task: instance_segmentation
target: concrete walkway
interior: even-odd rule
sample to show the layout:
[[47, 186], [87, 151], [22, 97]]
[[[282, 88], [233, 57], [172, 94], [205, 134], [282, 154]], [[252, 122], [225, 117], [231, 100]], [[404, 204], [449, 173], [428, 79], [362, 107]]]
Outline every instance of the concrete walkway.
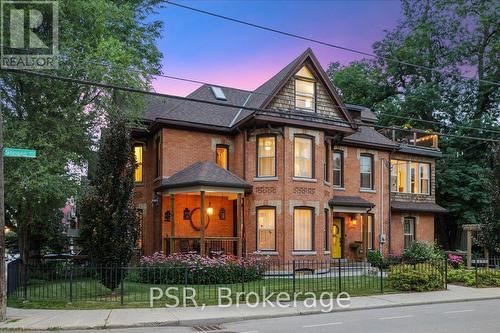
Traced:
[[254, 319], [313, 314], [329, 311], [349, 311], [365, 309], [395, 307], [401, 306], [469, 301], [491, 299], [500, 299], [500, 288], [488, 288], [478, 289], [449, 285], [449, 289], [445, 291], [401, 294], [390, 294], [351, 298], [349, 307], [340, 308], [335, 301], [333, 309], [322, 306], [318, 303], [312, 307], [304, 302], [297, 302], [296, 306], [289, 302], [283, 307], [274, 306], [268, 303], [253, 307], [242, 304], [238, 307], [234, 305], [227, 308], [222, 308], [215, 306], [208, 306], [204, 308], [172, 308], [92, 310], [32, 310], [8, 308], [8, 320], [0, 325], [0, 330], [16, 329], [35, 330], [114, 328], [156, 326], [189, 326], [212, 323], [220, 323]]

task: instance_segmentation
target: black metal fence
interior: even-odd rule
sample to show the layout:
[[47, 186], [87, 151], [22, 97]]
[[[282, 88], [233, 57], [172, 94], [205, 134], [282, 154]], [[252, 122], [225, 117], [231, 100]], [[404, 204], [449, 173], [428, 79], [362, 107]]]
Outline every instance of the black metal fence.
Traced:
[[266, 297], [270, 300], [275, 300], [279, 293], [284, 293], [297, 300], [313, 297], [330, 298], [347, 291], [351, 296], [393, 292], [389, 277], [393, 274], [410, 269], [418, 273], [431, 270], [438, 274], [439, 288], [446, 288], [446, 268], [445, 259], [423, 263], [409, 263], [398, 260], [386, 261], [377, 268], [366, 262], [359, 262], [347, 260], [296, 260], [263, 262], [257, 269], [250, 272], [244, 269], [220, 272], [207, 268], [206, 274], [195, 274], [190, 267], [106, 267], [99, 268], [83, 265], [76, 265], [69, 262], [47, 262], [37, 265], [23, 265], [18, 263], [9, 268], [9, 281], [8, 296], [11, 301], [46, 302], [51, 305], [73, 303], [77, 305], [107, 302], [111, 306], [115, 305], [138, 306], [163, 306], [167, 304], [176, 305], [176, 296], [181, 301], [179, 305], [216, 304], [221, 300], [232, 301], [253, 301], [258, 298]]
[[458, 264], [450, 264], [450, 269], [448, 275], [448, 282], [451, 283], [459, 284], [471, 287], [500, 287], [500, 257], [492, 256], [473, 256], [469, 265], [468, 266], [466, 255], [460, 255], [460, 257], [464, 258], [462, 263]]

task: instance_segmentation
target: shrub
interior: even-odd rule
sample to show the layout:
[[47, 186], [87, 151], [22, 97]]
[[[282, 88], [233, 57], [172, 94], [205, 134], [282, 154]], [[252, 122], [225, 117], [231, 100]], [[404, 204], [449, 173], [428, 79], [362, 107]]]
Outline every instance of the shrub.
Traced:
[[371, 265], [380, 269], [381, 268], [385, 268], [384, 259], [382, 255], [379, 251], [369, 251], [367, 254], [367, 260]]
[[[467, 286], [476, 286], [476, 272], [473, 270], [457, 269], [453, 269], [448, 271], [448, 282], [453, 283], [462, 283]], [[480, 269], [477, 273], [477, 285], [480, 287], [500, 287], [500, 271], [498, 271], [487, 269]]]
[[137, 273], [131, 275], [136, 282], [158, 284], [199, 284], [203, 285], [212, 284], [228, 284], [252, 281], [261, 279], [265, 270], [265, 263], [266, 259], [256, 258], [238, 258], [234, 256], [224, 255], [212, 258], [205, 257], [195, 254], [177, 254], [166, 256], [161, 253], [156, 253], [151, 256], [146, 256], [141, 258], [138, 268], [136, 268]]
[[464, 262], [464, 260], [462, 256], [450, 254], [448, 256], [448, 263], [454, 268], [463, 268]]
[[417, 264], [404, 264], [391, 266], [388, 276], [389, 283], [394, 289], [402, 291], [416, 291], [420, 292], [425, 291], [429, 291], [443, 289], [444, 283], [444, 276], [442, 268], [437, 265], [426, 263], [419, 263]]
[[435, 244], [426, 242], [418, 241], [414, 241], [408, 248], [404, 250], [403, 255], [403, 259], [410, 262], [414, 263], [425, 262], [431, 260], [439, 259], [443, 258], [443, 254]]

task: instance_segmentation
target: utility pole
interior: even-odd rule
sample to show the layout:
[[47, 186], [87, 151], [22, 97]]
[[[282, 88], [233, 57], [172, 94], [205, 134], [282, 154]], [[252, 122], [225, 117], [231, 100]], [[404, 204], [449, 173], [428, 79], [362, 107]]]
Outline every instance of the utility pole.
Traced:
[[6, 305], [7, 301], [6, 292], [7, 285], [6, 281], [5, 248], [5, 224], [4, 201], [4, 175], [3, 134], [3, 107], [0, 102], [0, 322], [6, 320]]

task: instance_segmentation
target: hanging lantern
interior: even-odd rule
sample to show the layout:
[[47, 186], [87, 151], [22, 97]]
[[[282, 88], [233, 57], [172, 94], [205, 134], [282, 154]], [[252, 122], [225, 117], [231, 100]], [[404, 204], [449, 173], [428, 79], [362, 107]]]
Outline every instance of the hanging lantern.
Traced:
[[191, 218], [191, 214], [189, 208], [186, 207], [183, 212], [183, 219], [186, 220], [190, 220]]
[[171, 220], [171, 214], [170, 210], [168, 210], [165, 212], [164, 219], [166, 222], [170, 222]]
[[211, 207], [211, 204], [210, 201], [207, 209], [207, 213], [209, 216], [213, 215], [214, 209], [213, 211], [213, 207]]
[[226, 213], [225, 208], [220, 208], [218, 215], [220, 220], [225, 220], [226, 218]]

